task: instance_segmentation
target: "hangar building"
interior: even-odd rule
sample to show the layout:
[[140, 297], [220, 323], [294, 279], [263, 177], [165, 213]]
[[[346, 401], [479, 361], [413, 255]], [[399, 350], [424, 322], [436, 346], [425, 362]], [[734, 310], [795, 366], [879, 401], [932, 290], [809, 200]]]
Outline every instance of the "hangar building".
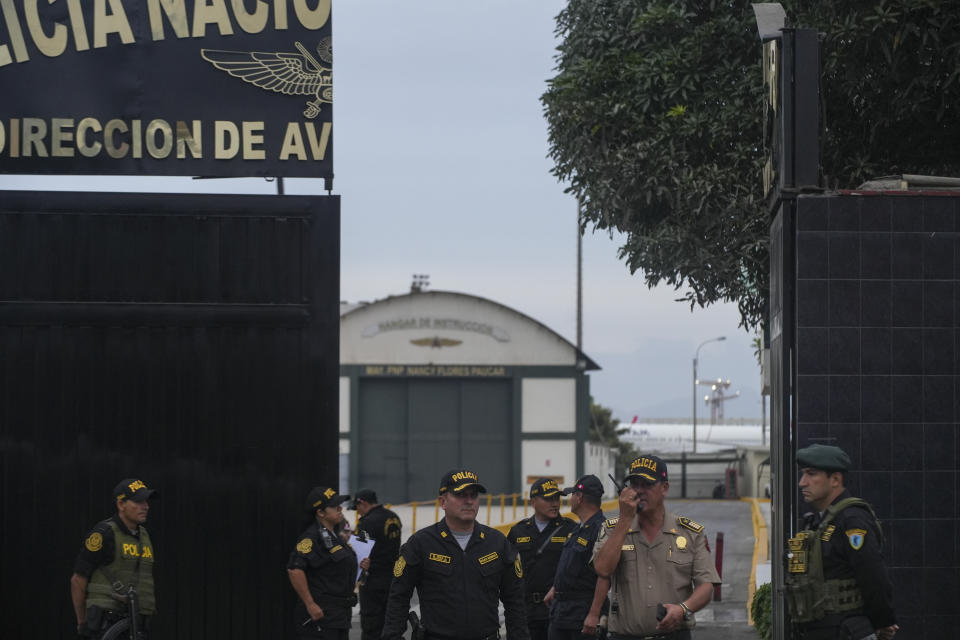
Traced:
[[382, 502], [395, 503], [435, 499], [440, 475], [457, 465], [475, 470], [490, 493], [523, 492], [536, 477], [549, 476], [570, 484], [590, 465], [597, 448], [589, 443], [589, 379], [585, 372], [600, 368], [566, 339], [534, 319], [494, 301], [464, 293], [416, 290], [370, 303], [341, 304], [340, 349], [340, 477], [342, 491], [364, 487], [374, 488]]

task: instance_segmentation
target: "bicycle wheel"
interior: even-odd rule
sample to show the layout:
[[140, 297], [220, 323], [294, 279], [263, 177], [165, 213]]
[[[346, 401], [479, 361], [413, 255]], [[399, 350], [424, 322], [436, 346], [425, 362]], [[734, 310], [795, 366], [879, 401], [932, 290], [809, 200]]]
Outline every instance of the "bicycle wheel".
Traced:
[[129, 618], [124, 618], [111, 625], [101, 637], [101, 640], [117, 640], [129, 638], [129, 632], [130, 622]]

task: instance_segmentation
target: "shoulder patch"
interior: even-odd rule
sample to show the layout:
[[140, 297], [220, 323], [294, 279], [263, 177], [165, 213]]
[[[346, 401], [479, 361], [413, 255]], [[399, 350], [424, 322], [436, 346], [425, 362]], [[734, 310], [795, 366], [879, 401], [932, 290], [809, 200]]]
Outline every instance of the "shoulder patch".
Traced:
[[312, 551], [313, 545], [312, 539], [308, 538], [304, 538], [297, 544], [296, 549], [299, 553], [304, 554], [308, 554]]
[[605, 524], [607, 528], [611, 528], [615, 527], [619, 520], [619, 518], [610, 518], [612, 519], [607, 519]]
[[93, 532], [85, 541], [85, 545], [86, 549], [92, 552], [97, 552], [102, 548], [103, 542], [102, 534], [98, 532]]
[[406, 561], [401, 554], [397, 559], [394, 565], [393, 572], [394, 577], [398, 578], [402, 576], [406, 565]]
[[517, 578], [523, 578], [523, 570], [521, 558], [518, 554], [514, 562], [514, 571]]
[[696, 533], [700, 533], [704, 531], [704, 526], [686, 517], [678, 517], [677, 520], [680, 525]]
[[858, 550], [863, 546], [867, 532], [863, 529], [852, 529], [844, 531], [847, 537], [850, 545], [854, 550]]

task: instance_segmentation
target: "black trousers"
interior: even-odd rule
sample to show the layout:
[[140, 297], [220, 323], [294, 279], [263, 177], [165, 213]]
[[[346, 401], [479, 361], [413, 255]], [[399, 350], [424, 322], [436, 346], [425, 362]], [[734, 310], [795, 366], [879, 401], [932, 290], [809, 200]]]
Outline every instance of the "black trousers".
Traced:
[[349, 636], [349, 629], [334, 629], [321, 627], [321, 631], [317, 632], [315, 628], [311, 634], [298, 634], [297, 636], [298, 640], [348, 640]]
[[530, 640], [548, 640], [548, 634], [549, 620], [547, 619], [533, 620], [528, 619], [528, 627], [530, 636]]
[[380, 640], [381, 633], [385, 622], [386, 605], [389, 593], [390, 583], [382, 584], [371, 584], [368, 578], [368, 583], [361, 587], [359, 591], [361, 640]]

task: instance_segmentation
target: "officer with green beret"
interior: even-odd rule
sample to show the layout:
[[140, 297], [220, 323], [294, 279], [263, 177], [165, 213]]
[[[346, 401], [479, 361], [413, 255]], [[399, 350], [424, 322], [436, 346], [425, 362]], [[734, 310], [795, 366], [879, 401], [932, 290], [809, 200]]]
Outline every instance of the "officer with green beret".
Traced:
[[797, 624], [804, 640], [832, 640], [836, 638], [868, 639], [873, 634], [881, 640], [890, 640], [898, 630], [892, 604], [892, 586], [885, 567], [882, 554], [883, 533], [872, 507], [862, 499], [853, 497], [845, 487], [845, 477], [851, 466], [849, 455], [837, 446], [814, 444], [798, 451], [797, 458], [800, 474], [799, 487], [805, 500], [816, 511], [804, 515], [803, 529], [788, 541], [786, 592], [787, 608], [793, 622]]
[[115, 515], [98, 523], [85, 537], [83, 546], [76, 560], [71, 581], [71, 596], [77, 623], [77, 632], [80, 637], [99, 638], [113, 625], [129, 617], [127, 598], [131, 588], [135, 590], [139, 613], [137, 623], [141, 638], [145, 638], [151, 616], [156, 612], [153, 575], [154, 555], [153, 545], [145, 527], [151, 499], [158, 497], [156, 491], [148, 488], [141, 479], [127, 478], [114, 487], [112, 495], [117, 511]]

